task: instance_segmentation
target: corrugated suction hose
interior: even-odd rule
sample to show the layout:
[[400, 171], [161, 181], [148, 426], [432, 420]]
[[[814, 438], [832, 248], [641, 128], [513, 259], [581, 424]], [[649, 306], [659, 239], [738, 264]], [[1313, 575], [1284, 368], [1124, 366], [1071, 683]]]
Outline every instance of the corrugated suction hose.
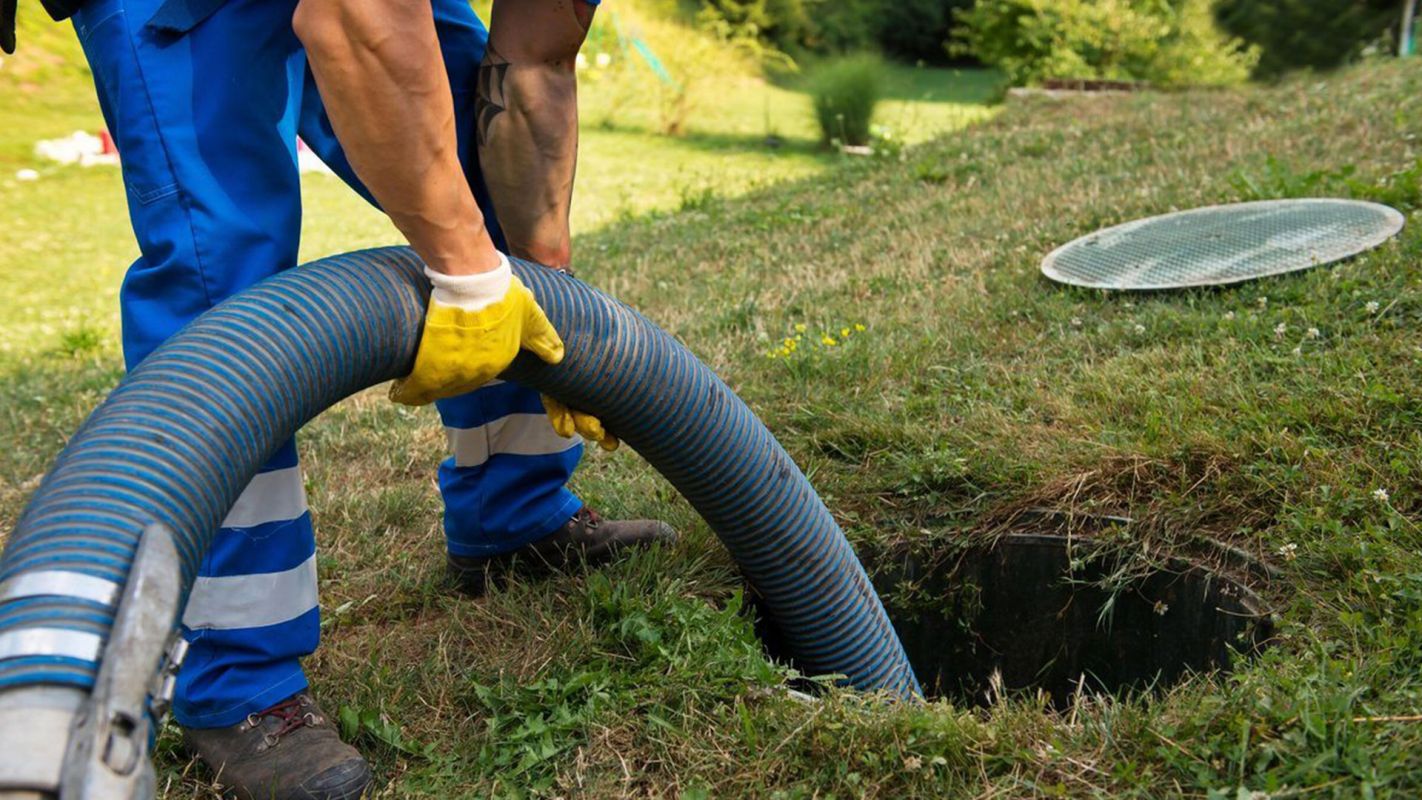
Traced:
[[[34, 495], [0, 557], [0, 698], [17, 687], [66, 685], [88, 691], [142, 529], [155, 522], [173, 530], [187, 588], [219, 524], [258, 467], [304, 423], [349, 394], [407, 373], [418, 341], [428, 288], [418, 259], [409, 248], [382, 248], [328, 258], [279, 275], [211, 310], [164, 344], [127, 377], [75, 435]], [[853, 687], [912, 698], [919, 690], [898, 638], [849, 543], [802, 473], [760, 421], [716, 375], [667, 334], [634, 311], [568, 275], [518, 262], [514, 269], [535, 295], [566, 342], [566, 359], [554, 368], [525, 353], [504, 375], [595, 414], [678, 488], [717, 533], [760, 595], [802, 669], [843, 674]], [[0, 750], [23, 731], [0, 731]]]

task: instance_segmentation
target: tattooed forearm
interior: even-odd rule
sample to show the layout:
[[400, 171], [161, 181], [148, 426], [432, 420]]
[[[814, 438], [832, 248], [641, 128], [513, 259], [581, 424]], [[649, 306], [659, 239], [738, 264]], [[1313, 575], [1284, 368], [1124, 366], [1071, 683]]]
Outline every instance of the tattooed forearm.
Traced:
[[581, 0], [497, 0], [494, 6], [490, 45], [479, 71], [476, 129], [481, 169], [511, 253], [552, 266], [566, 266], [570, 258], [569, 215], [577, 152], [577, 113], [575, 57], [590, 22], [591, 7]]
[[500, 56], [491, 44], [487, 50], [478, 72], [476, 112], [477, 116], [477, 141], [480, 146], [487, 146], [489, 139], [489, 131], [495, 118], [506, 110], [504, 86], [510, 64]]

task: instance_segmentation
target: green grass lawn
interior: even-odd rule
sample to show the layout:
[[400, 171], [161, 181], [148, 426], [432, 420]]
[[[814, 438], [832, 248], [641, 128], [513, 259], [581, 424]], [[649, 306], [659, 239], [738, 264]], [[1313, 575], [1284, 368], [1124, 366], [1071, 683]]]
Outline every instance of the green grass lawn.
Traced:
[[[1380, 63], [1270, 88], [1012, 104], [992, 121], [911, 148], [903, 161], [819, 156], [804, 118], [791, 110], [776, 124], [786, 146], [763, 151], [765, 97], [791, 104], [793, 92], [760, 83], [677, 141], [654, 136], [645, 122], [589, 131], [578, 208], [580, 274], [664, 325], [725, 377], [777, 434], [862, 549], [904, 542], [929, 550], [996, 534], [1023, 506], [1132, 517], [1116, 546], [1145, 558], [1210, 535], [1273, 565], [1276, 577], [1256, 587], [1279, 613], [1278, 645], [1229, 676], [1201, 676], [1146, 698], [1086, 697], [1060, 713], [1025, 695], [975, 710], [942, 703], [892, 708], [842, 692], [805, 705], [779, 691], [786, 676], [764, 660], [735, 600], [738, 580], [716, 540], [667, 484], [627, 451], [588, 454], [573, 488], [611, 515], [661, 515], [686, 533], [677, 547], [638, 555], [604, 570], [515, 585], [475, 602], [452, 595], [443, 580], [439, 504], [431, 479], [444, 445], [433, 411], [395, 408], [374, 390], [340, 404], [306, 429], [300, 443], [320, 542], [325, 645], [309, 666], [319, 692], [374, 761], [383, 797], [565, 796], [734, 797], [1417, 797], [1422, 789], [1422, 497], [1422, 267], [1419, 64]], [[120, 374], [114, 337], [114, 287], [132, 249], [112, 171], [53, 169], [31, 184], [9, 178], [24, 154], [10, 106], [0, 112], [0, 276], [6, 297], [0, 345], [0, 524], [11, 524], [45, 466]], [[1410, 225], [1396, 241], [1343, 265], [1224, 289], [1128, 296], [1057, 288], [1036, 272], [1045, 251], [1104, 224], [1200, 204], [1309, 193], [1383, 197], [1408, 211]], [[391, 240], [389, 229], [329, 179], [308, 181], [307, 256]], [[171, 733], [161, 739], [164, 797], [212, 797], [206, 774], [178, 754]], [[768, 356], [802, 324], [806, 341], [790, 358]], [[866, 328], [831, 347], [813, 342], [859, 323]]]
[[[807, 95], [755, 76], [718, 77], [697, 99], [685, 132], [675, 137], [658, 135], [658, 116], [651, 107], [635, 107], [602, 122], [597, 110], [610, 104], [606, 87], [596, 84], [585, 93], [584, 104], [593, 110], [582, 134], [575, 216], [581, 233], [647, 211], [687, 208], [704, 204], [715, 197], [729, 198], [785, 180], [818, 175], [844, 158], [822, 150]], [[914, 68], [894, 65], [888, 79], [890, 90], [875, 119], [902, 141], [914, 144], [990, 117], [995, 110], [986, 104], [998, 80], [994, 72]]]

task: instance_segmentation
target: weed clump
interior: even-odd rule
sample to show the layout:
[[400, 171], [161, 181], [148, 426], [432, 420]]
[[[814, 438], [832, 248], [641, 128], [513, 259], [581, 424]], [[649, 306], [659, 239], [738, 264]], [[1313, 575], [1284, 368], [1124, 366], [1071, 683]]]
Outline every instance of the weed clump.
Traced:
[[58, 352], [65, 357], [74, 358], [79, 358], [94, 354], [101, 350], [104, 343], [104, 338], [102, 332], [87, 326], [81, 327], [62, 333], [58, 347]]
[[879, 56], [863, 54], [829, 62], [813, 70], [809, 76], [807, 86], [813, 102], [814, 112], [825, 144], [837, 144], [855, 146], [866, 146], [871, 140], [871, 123], [875, 109], [883, 93], [882, 79], [884, 64]]

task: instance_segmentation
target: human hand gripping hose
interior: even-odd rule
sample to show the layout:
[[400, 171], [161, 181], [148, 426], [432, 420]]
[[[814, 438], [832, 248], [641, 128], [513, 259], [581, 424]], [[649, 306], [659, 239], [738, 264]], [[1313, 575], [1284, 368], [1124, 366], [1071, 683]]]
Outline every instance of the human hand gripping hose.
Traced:
[[[351, 393], [408, 375], [404, 391], [439, 392], [434, 383], [410, 386], [421, 341], [457, 334], [425, 325], [432, 286], [410, 248], [392, 247], [339, 255], [289, 270], [221, 303], [173, 336], [130, 373], [71, 438], [11, 531], [0, 559], [0, 800], [151, 798], [150, 736], [183, 653], [166, 642], [217, 529], [259, 467], [306, 422]], [[635, 311], [563, 272], [514, 260], [512, 274], [530, 295], [512, 300], [524, 323], [499, 346], [505, 354], [533, 336], [543, 351], [519, 356], [500, 374], [601, 420], [681, 492], [723, 542], [804, 673], [840, 675], [847, 686], [909, 701], [921, 693], [899, 640], [852, 547], [799, 468], [745, 404], [682, 344]], [[566, 344], [561, 362], [548, 364], [555, 337]], [[454, 385], [483, 378], [451, 367]], [[449, 319], [470, 324], [475, 311], [449, 314]]]
[[570, 408], [554, 398], [544, 394], [542, 400], [545, 410], [551, 421], [555, 432], [564, 437], [572, 437], [575, 433], [587, 440], [593, 441], [606, 451], [616, 450], [620, 444], [618, 438], [607, 430], [598, 418], [590, 414]]
[[[447, 275], [424, 267], [432, 288], [412, 374], [392, 383], [391, 399], [402, 404], [421, 405], [474, 390], [504, 371], [523, 348], [531, 351], [548, 364], [558, 364], [564, 356], [564, 343], [531, 292], [512, 271], [508, 257], [499, 252], [499, 266], [488, 272], [466, 275]], [[608, 450], [616, 449], [618, 441], [594, 415], [575, 410], [544, 394], [543, 401], [553, 427], [560, 436], [571, 437], [576, 433]]]
[[564, 357], [564, 343], [535, 299], [519, 278], [513, 275], [508, 257], [499, 252], [499, 266], [488, 272], [465, 275], [446, 275], [425, 267], [424, 271], [432, 287], [412, 373], [392, 384], [390, 399], [403, 404], [420, 405], [471, 391], [489, 382], [508, 367], [521, 349], [528, 349], [548, 364], [558, 364]]

